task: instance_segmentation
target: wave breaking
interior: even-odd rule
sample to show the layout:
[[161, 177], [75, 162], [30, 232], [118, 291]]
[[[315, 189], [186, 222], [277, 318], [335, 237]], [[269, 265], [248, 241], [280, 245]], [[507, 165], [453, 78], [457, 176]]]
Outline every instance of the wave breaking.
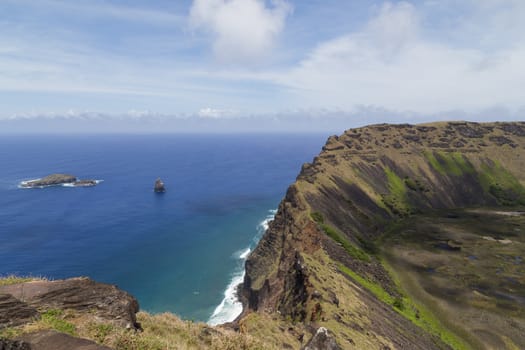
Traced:
[[272, 221], [277, 211], [275, 210], [269, 210], [269, 213], [264, 220], [257, 225], [257, 232], [252, 241], [251, 246], [240, 251], [235, 256], [240, 262], [239, 266], [233, 273], [230, 281], [224, 293], [224, 297], [219, 305], [214, 310], [207, 323], [212, 326], [234, 321], [242, 312], [243, 308], [238, 296], [238, 290], [244, 279], [245, 274], [244, 263], [253, 249], [267, 229], [270, 221]]

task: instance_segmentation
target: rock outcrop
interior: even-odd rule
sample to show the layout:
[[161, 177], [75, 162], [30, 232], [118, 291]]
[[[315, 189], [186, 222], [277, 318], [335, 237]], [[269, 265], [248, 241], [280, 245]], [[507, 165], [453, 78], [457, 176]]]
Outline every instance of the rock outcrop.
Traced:
[[40, 188], [44, 187], [64, 185], [68, 185], [76, 187], [89, 187], [96, 186], [99, 182], [96, 180], [91, 180], [87, 179], [83, 180], [80, 180], [75, 176], [67, 174], [52, 174], [43, 178], [35, 180], [25, 181], [21, 182], [20, 186], [24, 188]]
[[0, 337], [0, 350], [32, 350], [32, 349], [30, 344], [26, 342], [18, 340], [14, 340], [2, 339]]
[[41, 310], [55, 309], [72, 310], [78, 313], [90, 314], [119, 326], [134, 329], [139, 328], [135, 314], [140, 310], [137, 300], [129, 294], [119, 289], [115, 286], [96, 282], [88, 278], [72, 278], [72, 279], [52, 281], [38, 280], [4, 286], [0, 286], [0, 328], [23, 324], [39, 316]]
[[72, 175], [66, 174], [52, 174], [40, 179], [23, 182], [21, 184], [22, 187], [26, 187], [31, 188], [36, 187], [53, 186], [65, 184], [71, 184], [77, 182], [77, 177]]
[[38, 311], [33, 307], [9, 294], [0, 294], [0, 328], [16, 326], [30, 322], [39, 315]]
[[329, 332], [326, 328], [320, 327], [315, 334], [307, 344], [302, 350], [341, 350], [335, 339]]
[[51, 330], [44, 330], [23, 335], [16, 340], [23, 344], [27, 344], [27, 349], [34, 350], [112, 350], [108, 347], [99, 345], [92, 341], [85, 339], [75, 337], [62, 333]]
[[156, 182], [155, 180], [154, 191], [156, 193], [162, 193], [166, 192], [166, 189], [164, 184], [160, 178], [157, 178]]
[[342, 348], [447, 349], [442, 340], [420, 328], [396, 311], [396, 307], [386, 304], [364, 286], [372, 284], [389, 300], [403, 300], [392, 278], [374, 254], [377, 250], [374, 241], [395, 221], [426, 211], [473, 206], [506, 206], [525, 205], [525, 123], [485, 123], [453, 122], [421, 125], [375, 125], [346, 131], [343, 135], [330, 137], [320, 154], [309, 164], [304, 165], [295, 183], [291, 185], [267, 231], [246, 262], [246, 272], [242, 290], [245, 309], [238, 322], [249, 322], [251, 312], [277, 314], [284, 319], [291, 319], [298, 325], [313, 327], [326, 326], [332, 332]]

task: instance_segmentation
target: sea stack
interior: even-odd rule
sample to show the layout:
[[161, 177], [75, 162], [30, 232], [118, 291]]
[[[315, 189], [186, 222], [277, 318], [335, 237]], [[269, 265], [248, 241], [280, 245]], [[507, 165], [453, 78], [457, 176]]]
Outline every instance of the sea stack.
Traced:
[[162, 193], [166, 192], [165, 186], [161, 179], [159, 178], [157, 178], [156, 182], [155, 180], [154, 192], [157, 193]]

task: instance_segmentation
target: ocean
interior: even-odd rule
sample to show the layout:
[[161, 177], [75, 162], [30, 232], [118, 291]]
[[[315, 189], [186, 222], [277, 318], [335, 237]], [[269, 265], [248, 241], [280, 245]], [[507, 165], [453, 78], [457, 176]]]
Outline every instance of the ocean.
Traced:
[[[235, 287], [242, 281], [244, 261], [263, 233], [288, 187], [295, 179], [303, 162], [309, 162], [317, 154], [328, 136], [319, 134], [177, 135], [152, 135], [54, 135], [0, 136], [0, 275], [40, 276], [52, 279], [87, 276], [101, 282], [116, 284], [136, 297], [142, 309], [153, 313], [172, 312], [186, 319], [217, 324], [232, 320], [242, 309], [235, 296]], [[94, 179], [102, 181], [95, 187], [79, 188], [57, 186], [39, 189], [26, 189], [18, 187], [21, 181], [40, 178], [53, 173], [69, 173], [83, 179]], [[153, 194], [153, 185], [158, 176], [165, 182], [167, 193]]]

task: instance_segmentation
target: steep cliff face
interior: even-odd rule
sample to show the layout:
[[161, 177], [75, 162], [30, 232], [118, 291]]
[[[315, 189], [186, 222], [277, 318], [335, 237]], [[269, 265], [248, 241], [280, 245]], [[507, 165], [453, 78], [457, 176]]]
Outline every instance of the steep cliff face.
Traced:
[[455, 342], [436, 338], [420, 324], [419, 311], [413, 306], [415, 322], [410, 322], [410, 315], [394, 306], [402, 297], [399, 287], [377, 256], [377, 239], [398, 220], [432, 210], [470, 207], [525, 206], [525, 123], [485, 123], [453, 122], [422, 125], [376, 125], [346, 131], [343, 135], [330, 137], [319, 156], [310, 164], [304, 165], [295, 183], [291, 185], [277, 212], [275, 219], [246, 263], [246, 275], [243, 287], [245, 302], [244, 320], [252, 312], [275, 314], [312, 329], [323, 325], [330, 329], [344, 348], [371, 346], [397, 348], [445, 348]]

